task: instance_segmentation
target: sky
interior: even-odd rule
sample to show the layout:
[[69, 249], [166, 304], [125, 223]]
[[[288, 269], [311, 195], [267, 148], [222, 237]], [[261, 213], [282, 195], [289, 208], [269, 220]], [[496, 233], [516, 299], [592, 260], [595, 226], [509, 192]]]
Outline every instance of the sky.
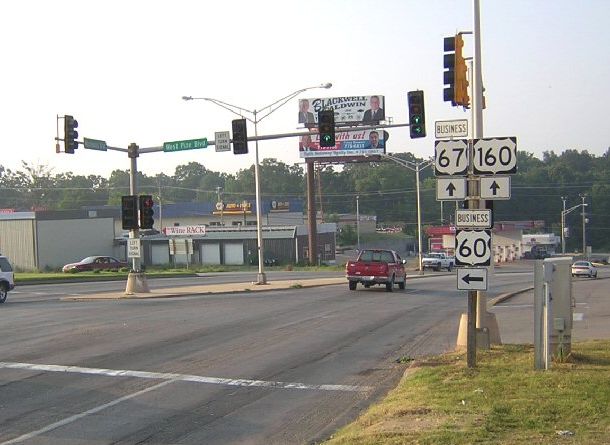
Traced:
[[[434, 154], [434, 121], [470, 118], [470, 112], [443, 102], [443, 38], [459, 32], [473, 30], [473, 0], [309, 0], [159, 1], [119, 0], [24, 0], [0, 2], [0, 49], [2, 69], [0, 84], [1, 165], [12, 170], [22, 169], [22, 162], [51, 167], [54, 173], [109, 176], [114, 169], [127, 170], [130, 166], [126, 153], [78, 149], [75, 154], [56, 153], [57, 115], [71, 114], [79, 121], [79, 137], [99, 139], [116, 148], [136, 143], [142, 148], [162, 146], [163, 142], [207, 137], [212, 140], [216, 131], [229, 131], [234, 114], [203, 100], [184, 102], [181, 96], [210, 97], [250, 110], [259, 110], [294, 91], [332, 81], [333, 88], [306, 91], [299, 98], [384, 94], [385, 112], [396, 123], [408, 122], [407, 91], [420, 89], [425, 92], [427, 138], [412, 140], [406, 127], [391, 130], [387, 151], [428, 158]], [[610, 26], [610, 2], [606, 0], [510, 0], [481, 0], [482, 69], [486, 104], [483, 128], [484, 137], [517, 136], [518, 149], [542, 157], [543, 151], [586, 150], [598, 156], [610, 148], [610, 126], [607, 121], [610, 98]], [[215, 152], [214, 147], [180, 152], [143, 154], [138, 160], [138, 169], [150, 176], [162, 173], [173, 176], [176, 166], [197, 161], [210, 170], [234, 173], [254, 163], [254, 142], [248, 155]], [[294, 132], [297, 127], [298, 99], [294, 99], [258, 123], [260, 135]], [[259, 159], [272, 158], [288, 164], [300, 163], [297, 138], [259, 142]], [[473, 55], [473, 35], [465, 35], [464, 56]]]

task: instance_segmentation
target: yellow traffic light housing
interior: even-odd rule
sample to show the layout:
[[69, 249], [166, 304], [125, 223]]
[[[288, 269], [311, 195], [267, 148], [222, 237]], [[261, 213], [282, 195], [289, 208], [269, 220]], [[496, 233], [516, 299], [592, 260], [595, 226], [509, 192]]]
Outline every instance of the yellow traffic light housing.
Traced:
[[463, 56], [463, 48], [464, 44], [462, 35], [458, 33], [455, 37], [455, 63], [454, 67], [455, 73], [454, 100], [455, 103], [469, 109], [470, 101], [468, 90], [469, 83], [467, 77], [467, 69], [465, 60]]

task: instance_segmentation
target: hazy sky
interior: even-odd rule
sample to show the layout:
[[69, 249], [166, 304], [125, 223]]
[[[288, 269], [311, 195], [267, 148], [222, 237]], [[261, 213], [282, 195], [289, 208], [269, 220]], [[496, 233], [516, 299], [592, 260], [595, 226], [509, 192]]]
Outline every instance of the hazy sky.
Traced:
[[[113, 169], [129, 169], [126, 153], [88, 151], [81, 147], [74, 155], [55, 154], [56, 115], [71, 114], [79, 121], [79, 134], [125, 148], [132, 141], [143, 147], [160, 146], [163, 142], [203, 137], [213, 139], [215, 131], [230, 130], [234, 115], [206, 101], [183, 102], [182, 95], [213, 97], [249, 109], [259, 109], [298, 89], [332, 81], [333, 89], [308, 91], [300, 97], [320, 97], [384, 94], [386, 113], [397, 123], [407, 121], [407, 90], [424, 89], [428, 138], [411, 141], [407, 128], [391, 130], [388, 152], [412, 152], [420, 158], [433, 155], [435, 120], [470, 118], [470, 114], [443, 102], [443, 37], [472, 29], [472, 0], [386, 0], [230, 1], [24, 0], [0, 2], [0, 30], [2, 73], [0, 84], [0, 119], [2, 132], [0, 165], [16, 170], [22, 162], [51, 165], [55, 171], [108, 176]], [[610, 147], [609, 103], [610, 83], [610, 0], [510, 0], [481, 0], [483, 76], [487, 107], [484, 113], [484, 136], [517, 136], [519, 149], [541, 156], [545, 150], [586, 149], [599, 156]], [[196, 160], [211, 170], [233, 172], [254, 163], [254, 144], [250, 142], [250, 154], [239, 156], [210, 149], [142, 155], [138, 168], [149, 176], [161, 172], [172, 175], [176, 166]], [[297, 127], [298, 100], [294, 100], [258, 124], [260, 134], [291, 132]], [[275, 158], [290, 164], [299, 162], [297, 138], [260, 142], [260, 158]], [[473, 55], [473, 37], [466, 35], [465, 56]]]

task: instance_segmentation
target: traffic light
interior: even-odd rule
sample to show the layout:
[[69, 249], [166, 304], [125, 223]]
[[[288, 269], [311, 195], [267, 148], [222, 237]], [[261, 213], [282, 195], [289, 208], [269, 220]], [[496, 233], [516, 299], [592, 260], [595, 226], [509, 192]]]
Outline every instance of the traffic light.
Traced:
[[247, 124], [246, 119], [238, 119], [232, 121], [232, 128], [233, 154], [248, 154], [247, 131]]
[[324, 110], [318, 112], [318, 127], [320, 139], [320, 147], [336, 147], [335, 132], [334, 110]]
[[137, 196], [133, 195], [129, 195], [127, 196], [122, 196], [121, 201], [121, 212], [122, 228], [125, 230], [133, 230], [138, 229], [138, 207]]
[[408, 92], [409, 125], [411, 138], [420, 138], [426, 136], [425, 123], [424, 94], [424, 91], [419, 90]]
[[444, 85], [448, 85], [444, 90], [444, 101], [451, 101], [453, 106], [460, 106], [469, 107], [468, 84], [466, 63], [462, 53], [464, 43], [461, 33], [451, 37], [444, 38], [444, 66], [445, 70], [443, 74]]
[[78, 148], [78, 144], [76, 140], [78, 137], [78, 133], [75, 128], [78, 128], [78, 122], [72, 117], [74, 116], [66, 115], [64, 117], [64, 141], [65, 153], [73, 154], [74, 150]]
[[153, 219], [154, 212], [154, 208], [153, 210], [154, 203], [153, 199], [151, 195], [140, 195], [139, 198], [140, 220], [140, 224], [139, 225], [141, 229], [152, 229], [154, 224], [154, 217]]

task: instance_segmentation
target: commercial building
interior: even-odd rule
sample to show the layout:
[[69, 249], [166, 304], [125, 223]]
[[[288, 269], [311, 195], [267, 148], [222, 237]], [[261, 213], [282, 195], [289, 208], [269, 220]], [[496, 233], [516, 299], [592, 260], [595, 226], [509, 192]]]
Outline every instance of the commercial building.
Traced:
[[[253, 264], [258, 260], [257, 249], [256, 212], [254, 204], [248, 201], [236, 203], [183, 203], [155, 205], [155, 230], [141, 232], [143, 265], [178, 264]], [[125, 260], [128, 231], [122, 230], [120, 207], [99, 207], [70, 211], [13, 212], [0, 214], [0, 251], [9, 257], [16, 268], [23, 270], [51, 270], [91, 255], [109, 255]], [[302, 200], [274, 200], [263, 203], [262, 215], [264, 246], [264, 258], [287, 263], [307, 262], [308, 233], [304, 221]], [[318, 224], [318, 249], [320, 262], [334, 262], [336, 224]], [[205, 227], [186, 236], [175, 234], [175, 230], [163, 230], [163, 228], [190, 227]]]

